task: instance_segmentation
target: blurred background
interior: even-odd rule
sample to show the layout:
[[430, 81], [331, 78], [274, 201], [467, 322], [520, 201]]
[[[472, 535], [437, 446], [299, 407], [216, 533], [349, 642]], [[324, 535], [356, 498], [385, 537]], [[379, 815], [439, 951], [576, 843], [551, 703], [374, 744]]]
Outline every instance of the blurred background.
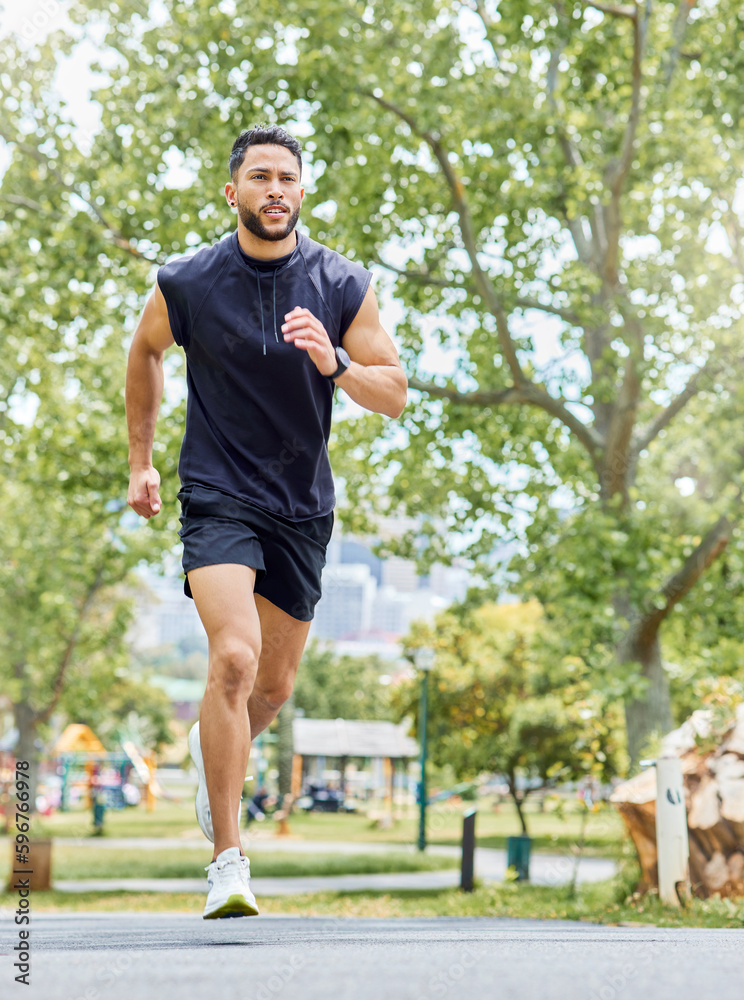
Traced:
[[[610, 793], [661, 752], [662, 738], [690, 718], [688, 808], [730, 735], [742, 697], [742, 308], [744, 289], [741, 102], [744, 14], [732, 1], [623, 4], [494, 0], [322, 0], [277, 4], [256, 0], [27, 0], [0, 15], [0, 787], [9, 830], [15, 759], [32, 761], [32, 800], [50, 831], [145, 833], [160, 811], [174, 831], [194, 829], [186, 735], [197, 714], [206, 674], [206, 640], [192, 604], [183, 596], [177, 544], [176, 466], [184, 416], [184, 358], [169, 351], [154, 460], [163, 478], [161, 516], [141, 525], [125, 505], [128, 473], [123, 397], [126, 350], [159, 265], [224, 237], [235, 225], [223, 195], [231, 142], [244, 127], [275, 121], [302, 140], [306, 191], [301, 231], [372, 269], [382, 312], [410, 380], [409, 406], [396, 422], [338, 398], [330, 453], [340, 498], [324, 585], [295, 696], [253, 751], [244, 801], [246, 823], [277, 811], [302, 831], [322, 812], [335, 816], [325, 839], [342, 840], [357, 828], [403, 844], [420, 843], [422, 795], [434, 840], [455, 844], [468, 799], [480, 804], [479, 830], [494, 848], [531, 833], [564, 850], [630, 856]], [[698, 842], [700, 872], [712, 865], [723, 895], [744, 892], [744, 813], [731, 806], [729, 839]], [[744, 762], [727, 793], [743, 803]]]

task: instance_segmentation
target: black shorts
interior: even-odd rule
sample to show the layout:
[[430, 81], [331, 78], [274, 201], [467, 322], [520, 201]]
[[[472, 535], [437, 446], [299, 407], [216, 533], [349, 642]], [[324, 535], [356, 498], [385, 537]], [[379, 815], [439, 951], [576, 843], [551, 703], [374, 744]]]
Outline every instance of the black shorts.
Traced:
[[[326, 559], [326, 549], [331, 536], [334, 519], [334, 512], [304, 521], [294, 521], [217, 490], [199, 485], [187, 485], [178, 494], [182, 509], [180, 537], [183, 543], [183, 568], [185, 573], [203, 566], [229, 563], [245, 565], [256, 569], [255, 591], [297, 620], [310, 621], [321, 594], [321, 575]], [[185, 595], [192, 597], [187, 575], [184, 587]]]

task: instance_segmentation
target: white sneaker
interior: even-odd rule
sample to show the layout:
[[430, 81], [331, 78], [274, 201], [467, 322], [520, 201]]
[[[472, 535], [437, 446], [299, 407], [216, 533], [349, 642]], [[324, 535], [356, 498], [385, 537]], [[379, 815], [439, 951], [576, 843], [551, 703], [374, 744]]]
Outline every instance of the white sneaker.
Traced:
[[[199, 722], [197, 721], [190, 730], [188, 741], [189, 750], [197, 771], [198, 781], [195, 803], [196, 818], [203, 833], [210, 842], [214, 842], [214, 834], [202, 754], [200, 745]], [[242, 806], [242, 802], [239, 802], [238, 811], [238, 828], [240, 825]]]
[[203, 918], [212, 919], [258, 915], [259, 911], [254, 896], [249, 888], [250, 870], [248, 857], [241, 855], [238, 846], [224, 850], [207, 868], [209, 890]]

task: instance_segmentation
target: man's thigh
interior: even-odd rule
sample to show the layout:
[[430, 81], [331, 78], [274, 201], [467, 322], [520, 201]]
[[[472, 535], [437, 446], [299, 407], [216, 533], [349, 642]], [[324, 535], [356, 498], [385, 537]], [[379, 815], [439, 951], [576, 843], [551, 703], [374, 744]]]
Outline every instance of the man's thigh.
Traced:
[[253, 591], [257, 570], [241, 564], [222, 563], [200, 567], [189, 571], [188, 579], [194, 601], [208, 637], [211, 647], [223, 641], [233, 639], [249, 642], [257, 651], [261, 642], [262, 625]]
[[262, 643], [256, 687], [267, 689], [273, 687], [276, 681], [294, 679], [306, 642], [311, 623], [294, 618], [259, 594], [254, 594], [255, 604], [260, 619]]

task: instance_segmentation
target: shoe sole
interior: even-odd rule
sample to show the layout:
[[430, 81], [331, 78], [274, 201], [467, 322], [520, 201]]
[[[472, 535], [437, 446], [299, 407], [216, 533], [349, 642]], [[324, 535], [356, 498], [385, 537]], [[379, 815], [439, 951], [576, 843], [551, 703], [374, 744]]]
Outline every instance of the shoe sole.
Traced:
[[237, 894], [232, 894], [225, 902], [221, 904], [214, 910], [209, 913], [203, 913], [203, 919], [214, 919], [243, 917], [260, 915], [256, 904], [251, 902], [244, 896]]
[[208, 794], [204, 772], [203, 758], [201, 751], [198, 727], [192, 727], [189, 733], [188, 744], [190, 753], [198, 774], [198, 782], [195, 803], [195, 810], [197, 821], [204, 835], [212, 843], [214, 838]]
[[[214, 835], [202, 754], [200, 744], [200, 732], [197, 724], [189, 731], [188, 742], [189, 751], [196, 768], [198, 776], [198, 782], [195, 800], [195, 811], [198, 824], [204, 835], [210, 842], [214, 843]], [[242, 816], [242, 798], [238, 807], [238, 829]]]

